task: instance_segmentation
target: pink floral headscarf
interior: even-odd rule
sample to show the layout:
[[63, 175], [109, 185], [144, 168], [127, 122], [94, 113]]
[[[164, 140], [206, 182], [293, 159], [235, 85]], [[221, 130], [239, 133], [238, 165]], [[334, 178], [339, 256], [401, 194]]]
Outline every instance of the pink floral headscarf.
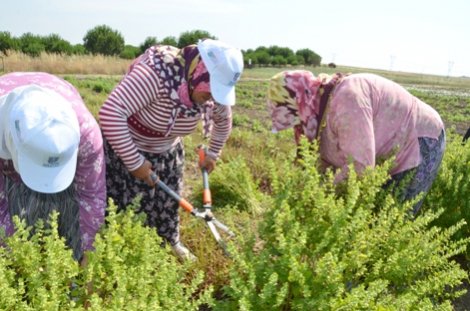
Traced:
[[275, 132], [294, 127], [296, 140], [298, 142], [302, 133], [311, 141], [316, 137], [318, 129], [318, 119], [320, 104], [320, 97], [319, 91], [322, 84], [322, 78], [316, 78], [310, 71], [298, 70], [293, 71], [284, 71], [271, 78], [268, 93], [268, 107], [271, 113], [273, 130]]

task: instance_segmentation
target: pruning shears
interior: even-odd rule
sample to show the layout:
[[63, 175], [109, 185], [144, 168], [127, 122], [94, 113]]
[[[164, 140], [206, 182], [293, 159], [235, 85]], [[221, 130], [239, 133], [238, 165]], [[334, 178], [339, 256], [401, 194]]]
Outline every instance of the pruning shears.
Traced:
[[[178, 202], [180, 207], [194, 216], [203, 219], [206, 223], [215, 239], [224, 252], [226, 256], [230, 256], [225, 243], [218, 230], [219, 229], [231, 237], [236, 236], [227, 226], [216, 219], [212, 212], [212, 203], [211, 192], [209, 186], [209, 179], [207, 169], [201, 166], [201, 165], [205, 158], [206, 152], [206, 147], [202, 146], [198, 147], [199, 162], [203, 179], [203, 209], [201, 210], [194, 208], [192, 204], [168, 187], [165, 183], [161, 181], [155, 173], [151, 173], [151, 177], [155, 184]], [[150, 195], [153, 197], [155, 193], [155, 188], [153, 188]]]

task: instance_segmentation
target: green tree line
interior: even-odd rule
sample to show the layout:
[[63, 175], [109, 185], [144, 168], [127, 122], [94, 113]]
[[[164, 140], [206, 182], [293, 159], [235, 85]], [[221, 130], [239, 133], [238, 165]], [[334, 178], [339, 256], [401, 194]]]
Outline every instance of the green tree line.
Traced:
[[[106, 25], [99, 25], [87, 31], [83, 39], [83, 44], [72, 44], [57, 34], [52, 34], [45, 36], [36, 35], [29, 32], [25, 33], [18, 37], [13, 37], [9, 31], [0, 31], [0, 54], [8, 55], [9, 51], [18, 51], [34, 57], [38, 56], [43, 52], [52, 54], [71, 55], [84, 55], [84, 54], [116, 56], [127, 59], [132, 59], [143, 53], [148, 48], [156, 44], [160, 44], [176, 46], [181, 48], [187, 45], [196, 43], [200, 39], [207, 38], [218, 39], [208, 32], [203, 30], [194, 30], [181, 33], [179, 37], [169, 36], [165, 37], [160, 40], [153, 36], [149, 36], [138, 46], [126, 44], [124, 38], [120, 32]], [[254, 49], [250, 49], [243, 51], [245, 63], [249, 66], [257, 65], [262, 66], [305, 65], [317, 66], [321, 64], [321, 57], [313, 51], [307, 48], [302, 49], [295, 51], [287, 47], [280, 47], [275, 45], [270, 47], [261, 46]]]

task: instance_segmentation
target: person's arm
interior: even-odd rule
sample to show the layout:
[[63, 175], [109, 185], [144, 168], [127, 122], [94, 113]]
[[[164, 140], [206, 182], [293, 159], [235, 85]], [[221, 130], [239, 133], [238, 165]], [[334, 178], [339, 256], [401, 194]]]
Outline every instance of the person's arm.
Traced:
[[218, 104], [215, 104], [213, 115], [213, 127], [207, 155], [214, 160], [216, 160], [220, 157], [222, 149], [230, 135], [232, 128], [232, 113], [231, 106], [226, 106]]
[[348, 96], [338, 99], [342, 101], [337, 105], [337, 109], [330, 120], [330, 126], [333, 132], [337, 134], [338, 143], [337, 147], [340, 167], [338, 167], [340, 170], [335, 180], [339, 182], [345, 179], [348, 174], [348, 165], [352, 162], [357, 173], [361, 174], [366, 167], [375, 167], [375, 139], [373, 121], [373, 112], [370, 104], [367, 103], [367, 100], [359, 97]]
[[79, 147], [79, 151], [77, 167], [75, 178], [76, 188], [79, 207], [79, 218], [82, 247], [84, 251], [93, 249], [93, 243], [97, 233], [104, 221], [106, 202], [105, 157], [104, 156], [102, 136], [97, 123], [90, 120], [91, 129], [81, 137], [82, 142]]
[[99, 111], [99, 117], [101, 128], [105, 137], [119, 157], [120, 157], [130, 172], [142, 166], [145, 159], [139, 152], [130, 134], [127, 122], [128, 118], [154, 101], [156, 97], [157, 79], [155, 72], [145, 64], [140, 63], [134, 65], [132, 69], [111, 93]]

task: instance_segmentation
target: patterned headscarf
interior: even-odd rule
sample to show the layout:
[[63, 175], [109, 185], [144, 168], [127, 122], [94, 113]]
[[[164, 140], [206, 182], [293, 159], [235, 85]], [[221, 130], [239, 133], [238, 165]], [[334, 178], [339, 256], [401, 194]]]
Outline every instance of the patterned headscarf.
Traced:
[[169, 119], [165, 136], [169, 135], [179, 114], [188, 117], [194, 117], [200, 114], [203, 121], [204, 135], [206, 136], [210, 133], [212, 126], [212, 114], [214, 105], [214, 101], [208, 101], [204, 103], [194, 103], [191, 99], [191, 94], [195, 91], [210, 93], [209, 74], [204, 64], [201, 59], [196, 45], [191, 45], [181, 49], [170, 46], [157, 45], [150, 48], [151, 61], [156, 73], [163, 82], [164, 90], [160, 90], [167, 94], [174, 104], [170, 119]]
[[309, 141], [312, 141], [318, 136], [319, 128], [328, 99], [323, 96], [327, 89], [328, 95], [332, 88], [343, 78], [342, 74], [329, 75], [321, 74], [316, 78], [310, 71], [300, 70], [293, 71], [284, 71], [277, 74], [271, 78], [268, 93], [268, 107], [271, 113], [273, 132], [290, 128], [294, 128], [295, 138], [297, 143], [299, 142], [301, 135], [305, 135]]

